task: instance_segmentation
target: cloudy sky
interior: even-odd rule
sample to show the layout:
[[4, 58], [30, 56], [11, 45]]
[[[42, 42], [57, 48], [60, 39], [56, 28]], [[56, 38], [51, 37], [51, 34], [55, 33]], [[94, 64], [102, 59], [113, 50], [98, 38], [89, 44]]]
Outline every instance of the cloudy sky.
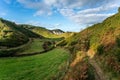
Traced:
[[86, 28], [86, 27], [91, 25], [102, 21], [106, 18], [118, 12], [117, 11], [117, 10], [120, 5], [120, 0], [0, 0], [0, 17], [2, 17], [2, 18], [16, 22], [16, 23], [29, 24], [37, 25], [45, 27], [49, 29], [53, 29], [57, 28], [61, 29], [65, 31], [79, 31], [82, 29]]

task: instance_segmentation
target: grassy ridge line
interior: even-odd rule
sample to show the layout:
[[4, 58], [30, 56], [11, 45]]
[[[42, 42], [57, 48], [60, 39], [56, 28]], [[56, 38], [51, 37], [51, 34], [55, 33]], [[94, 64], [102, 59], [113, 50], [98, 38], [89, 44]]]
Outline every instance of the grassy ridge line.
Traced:
[[17, 52], [20, 51], [24, 50], [25, 48], [29, 46], [32, 41], [32, 39], [28, 39], [30, 40], [25, 44], [14, 48], [4, 49], [0, 49], [0, 57], [12, 56], [13, 55]]

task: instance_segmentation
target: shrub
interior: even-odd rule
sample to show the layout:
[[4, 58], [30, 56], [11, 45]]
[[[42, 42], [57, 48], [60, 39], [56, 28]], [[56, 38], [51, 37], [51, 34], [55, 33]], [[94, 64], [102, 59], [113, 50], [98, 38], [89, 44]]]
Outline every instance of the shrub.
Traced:
[[120, 38], [116, 38], [116, 42], [118, 47], [120, 47]]
[[104, 46], [102, 44], [98, 46], [97, 49], [97, 54], [100, 55], [104, 53]]
[[45, 51], [49, 50], [52, 46], [53, 44], [53, 42], [49, 41], [45, 41], [42, 46]]
[[73, 46], [69, 46], [68, 49], [70, 52], [71, 53], [75, 53], [74, 50], [75, 52], [75, 47]]
[[77, 44], [77, 41], [72, 41], [70, 45], [72, 46], [73, 45]]

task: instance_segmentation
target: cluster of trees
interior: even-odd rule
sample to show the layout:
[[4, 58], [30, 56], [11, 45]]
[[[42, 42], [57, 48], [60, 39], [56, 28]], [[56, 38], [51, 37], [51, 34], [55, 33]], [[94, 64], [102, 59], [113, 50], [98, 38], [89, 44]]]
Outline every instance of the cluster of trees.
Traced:
[[51, 41], [45, 41], [42, 46], [45, 51], [47, 51], [54, 47], [55, 42]]

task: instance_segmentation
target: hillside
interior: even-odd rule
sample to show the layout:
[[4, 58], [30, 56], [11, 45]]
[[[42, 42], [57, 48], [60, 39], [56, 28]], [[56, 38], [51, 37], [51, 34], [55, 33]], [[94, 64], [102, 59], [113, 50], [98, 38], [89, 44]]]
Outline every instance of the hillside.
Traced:
[[[0, 47], [2, 55], [11, 56], [13, 56], [14, 53], [18, 54], [27, 55], [32, 54], [36, 52], [40, 53], [40, 51], [43, 51], [43, 47], [44, 41], [50, 41], [54, 42], [54, 47], [60, 46], [64, 47], [69, 50], [72, 56], [70, 60], [70, 62], [68, 70], [65, 75], [63, 80], [119, 80], [120, 78], [120, 9], [119, 12], [112, 16], [107, 18], [103, 22], [90, 26], [82, 31], [78, 33], [72, 32], [65, 32], [59, 29], [49, 30], [45, 28], [37, 26], [30, 25], [24, 24], [16, 24], [13, 22], [8, 21], [0, 18]], [[16, 51], [15, 48], [14, 48], [11, 50], [5, 48], [15, 47], [22, 45], [28, 42], [30, 40], [32, 41], [26, 46], [19, 49], [17, 47]], [[17, 53], [17, 51], [19, 52], [20, 49], [20, 53]], [[9, 51], [9, 55], [8, 53]]]
[[118, 13], [108, 18], [101, 23], [99, 23], [89, 27], [86, 29], [78, 33], [72, 34], [72, 36], [60, 42], [58, 45], [64, 46], [68, 47], [72, 54], [73, 53], [79, 53], [77, 52], [81, 51], [85, 53], [91, 58], [95, 59], [96, 63], [97, 62], [104, 72], [104, 74], [109, 75], [109, 77], [113, 80], [113, 79], [116, 80], [120, 79], [120, 10]]
[[69, 36], [72, 32], [65, 32], [59, 29], [50, 30], [39, 26], [28, 25], [22, 24], [23, 25], [18, 25], [20, 26], [38, 35], [41, 35], [47, 38], [60, 38], [64, 37], [65, 38]]
[[59, 29], [53, 29], [55, 30], [51, 30], [51, 32], [58, 35], [61, 34], [65, 33], [65, 32]]
[[16, 24], [2, 19], [0, 19], [0, 48], [14, 47], [25, 43], [28, 41], [28, 37], [27, 37], [22, 33], [21, 32], [14, 29], [13, 26], [16, 26]]
[[[15, 47], [25, 43], [28, 41], [28, 38], [45, 38], [43, 37], [50, 38], [59, 38], [64, 37], [69, 34], [63, 34], [61, 33], [65, 33], [63, 31], [59, 29], [53, 30], [49, 30], [45, 28], [37, 26], [22, 24], [18, 24], [20, 25], [13, 23], [15, 22], [7, 21], [9, 20], [5, 20], [1, 18], [0, 19], [0, 45], [1, 43], [0, 48]], [[60, 34], [56, 34], [59, 33], [60, 33]]]
[[42, 27], [29, 25], [23, 25], [25, 24], [21, 25], [20, 26], [28, 30], [37, 34], [37, 35], [41, 35], [45, 37], [50, 37], [55, 35], [50, 31], [47, 29]]

